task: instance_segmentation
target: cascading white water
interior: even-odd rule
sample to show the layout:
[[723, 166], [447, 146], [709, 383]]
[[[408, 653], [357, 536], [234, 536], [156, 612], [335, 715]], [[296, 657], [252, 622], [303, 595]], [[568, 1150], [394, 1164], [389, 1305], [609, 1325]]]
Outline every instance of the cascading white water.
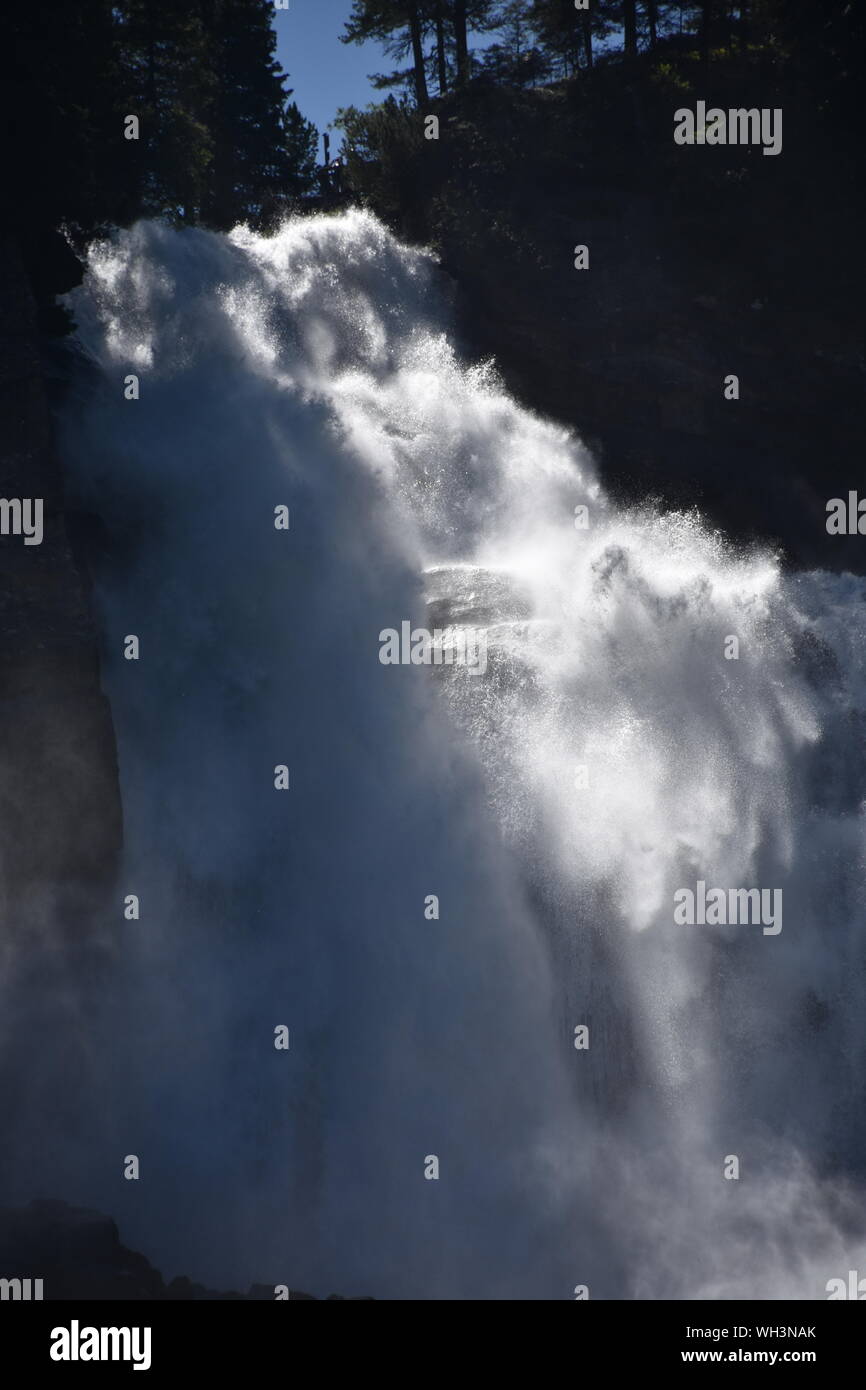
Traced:
[[[383, 1297], [569, 1298], [580, 1283], [595, 1297], [824, 1297], [825, 1280], [866, 1262], [863, 1240], [864, 758], [864, 581], [821, 574], [784, 577], [772, 556], [738, 554], [695, 516], [613, 508], [578, 442], [508, 399], [490, 366], [463, 367], [451, 346], [433, 259], [399, 245], [370, 215], [293, 220], [271, 239], [141, 226], [92, 251], [86, 285], [72, 297], [81, 342], [102, 376], [69, 410], [63, 443], [77, 492], [114, 538], [97, 586], [127, 819], [124, 891], [141, 895], [141, 922], [123, 924], [117, 994], [123, 1037], [97, 1087], [116, 1149], [140, 1154], [145, 1179], [110, 1189], [125, 1238], [167, 1269], [216, 1283], [270, 1282]], [[381, 665], [379, 632], [407, 621], [425, 627], [470, 624], [487, 632], [488, 670]], [[676, 925], [674, 892], [706, 884], [783, 889], [784, 927]], [[291, 1028], [290, 1052], [274, 1051], [275, 1025]], [[124, 661], [123, 640], [138, 634], [142, 659]], [[290, 767], [290, 791], [274, 791], [275, 765]], [[141, 400], [123, 399], [127, 374], [140, 376]], [[290, 531], [273, 528], [278, 505], [291, 508]], [[439, 1156], [440, 1180], [424, 1180], [426, 1156]], [[739, 1156], [740, 1181], [724, 1179], [727, 1155]], [[589, 1025], [589, 1050], [572, 1046], [577, 1025]], [[424, 917], [429, 894], [440, 897], [439, 920]], [[96, 1176], [82, 1194], [107, 1204]], [[739, 638], [739, 660], [725, 659], [727, 637]]]

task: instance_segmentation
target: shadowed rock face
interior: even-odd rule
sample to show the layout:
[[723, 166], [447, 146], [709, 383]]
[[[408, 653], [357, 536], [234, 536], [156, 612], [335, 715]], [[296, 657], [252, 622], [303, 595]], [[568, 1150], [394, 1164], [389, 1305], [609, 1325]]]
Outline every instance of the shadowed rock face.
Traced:
[[[43, 1300], [181, 1301], [226, 1300], [274, 1301], [274, 1286], [254, 1284], [247, 1293], [211, 1291], [180, 1276], [167, 1284], [145, 1257], [122, 1246], [115, 1222], [101, 1213], [48, 1199], [31, 1202], [26, 1208], [0, 1209], [0, 1278], [43, 1279]], [[312, 1295], [290, 1289], [290, 1301], [316, 1301]], [[332, 1300], [341, 1300], [341, 1295], [330, 1295]]]
[[[570, 425], [595, 448], [606, 489], [623, 502], [654, 495], [674, 508], [696, 508], [735, 538], [780, 546], [792, 566], [865, 572], [866, 542], [862, 536], [828, 536], [826, 502], [858, 486], [852, 448], [863, 399], [863, 365], [858, 345], [831, 303], [823, 314], [789, 308], [783, 286], [762, 297], [760, 275], [722, 283], [710, 249], [678, 245], [677, 233], [647, 198], [611, 196], [606, 189], [583, 185], [579, 200], [563, 186], [542, 203], [543, 213], [528, 214], [521, 233], [539, 249], [549, 270], [502, 275], [494, 258], [476, 257], [457, 242], [446, 250], [446, 265], [458, 282], [457, 304], [464, 338], [482, 355], [493, 354], [508, 388], [537, 411]], [[568, 247], [578, 240], [591, 246], [594, 259], [589, 273], [561, 270]], [[725, 400], [722, 383], [729, 372], [739, 376], [740, 400]]]
[[44, 535], [41, 545], [24, 546], [22, 536], [0, 535], [0, 819], [3, 829], [0, 865], [2, 937], [7, 948], [19, 933], [33, 942], [33, 933], [61, 923], [63, 936], [79, 940], [86, 919], [111, 883], [123, 835], [114, 734], [110, 710], [100, 687], [98, 648], [90, 612], [88, 583], [71, 550], [65, 517], [62, 478], [54, 451], [33, 304], [27, 281], [12, 247], [6, 246], [0, 260], [0, 497], [44, 499]]
[[[647, 59], [628, 82], [615, 65], [548, 88], [510, 92], [479, 79], [439, 104], [442, 141], [407, 140], [396, 148], [413, 176], [384, 180], [374, 159], [351, 171], [372, 205], [403, 237], [436, 248], [454, 284], [462, 345], [481, 357], [493, 356], [507, 388], [534, 411], [573, 427], [597, 455], [605, 488], [620, 503], [657, 498], [666, 508], [696, 509], [735, 539], [780, 547], [791, 566], [866, 573], [866, 538], [826, 533], [826, 503], [859, 486], [855, 453], [864, 392], [861, 311], [851, 266], [856, 264], [863, 211], [858, 140], [848, 121], [829, 128], [816, 118], [822, 102], [792, 79], [772, 104], [785, 107], [785, 152], [777, 161], [750, 149], [683, 150], [673, 143], [671, 116], [682, 100]], [[752, 81], [746, 106], [766, 104], [767, 75], [738, 73], [716, 68], [719, 97], [737, 80]], [[739, 377], [739, 399], [725, 399], [725, 378]], [[589, 249], [586, 269], [574, 266], [577, 246]], [[705, 77], [686, 66], [683, 71], [704, 90]]]
[[473, 565], [428, 568], [424, 575], [425, 599], [431, 626], [439, 627], [454, 624], [487, 626], [493, 623], [513, 621], [531, 617], [533, 611], [530, 597], [521, 593], [511, 576]]

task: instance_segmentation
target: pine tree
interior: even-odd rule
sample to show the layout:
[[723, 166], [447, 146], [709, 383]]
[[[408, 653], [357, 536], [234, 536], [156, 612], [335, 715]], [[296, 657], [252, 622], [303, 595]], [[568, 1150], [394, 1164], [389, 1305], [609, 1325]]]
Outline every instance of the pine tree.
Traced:
[[[493, 0], [353, 0], [353, 6], [341, 41], [349, 43], [379, 42], [391, 58], [401, 61], [411, 58], [411, 65], [372, 77], [373, 84], [380, 89], [403, 87], [412, 91], [417, 106], [422, 109], [429, 105], [428, 69], [435, 74], [439, 93], [443, 94], [451, 84], [451, 71], [457, 86], [463, 86], [471, 77], [472, 55], [469, 46], [469, 30], [480, 31], [496, 27]], [[453, 67], [449, 67], [448, 57], [449, 49], [453, 56]]]
[[465, 85], [469, 78], [468, 20], [466, 0], [451, 0], [453, 29], [455, 41], [457, 80], [458, 86]]
[[485, 49], [482, 62], [483, 71], [496, 80], [520, 86], [544, 80], [550, 73], [550, 61], [539, 48], [532, 21], [532, 12], [523, 0], [504, 0], [494, 15], [495, 31], [502, 37]]
[[292, 193], [311, 183], [309, 147], [312, 142], [314, 161], [317, 137], [314, 128], [304, 123], [296, 106], [287, 109], [286, 78], [275, 57], [276, 37], [271, 22], [272, 12], [267, 0], [212, 0], [210, 22], [212, 77], [204, 117], [211, 141], [212, 162], [202, 216], [211, 225], [224, 228], [243, 220], [255, 226], [270, 225], [290, 203]]
[[591, 69], [594, 61], [593, 40], [606, 38], [615, 29], [619, 0], [593, 0], [588, 10], [575, 10], [573, 0], [534, 0], [530, 11], [533, 25], [545, 52], [561, 65], [562, 75], [567, 77], [582, 67]]
[[658, 37], [658, 23], [659, 19], [658, 4], [658, 0], [646, 0], [645, 8], [646, 10], [648, 30], [650, 48], [655, 48]]
[[211, 59], [211, 37], [200, 11], [181, 0], [121, 0], [115, 7], [123, 98], [126, 112], [139, 118], [139, 140], [129, 142], [127, 154], [131, 166], [137, 167], [140, 209], [145, 214], [163, 213], [178, 221], [194, 221], [200, 214], [213, 155], [213, 141], [204, 117], [216, 82]]
[[446, 20], [444, 0], [432, 0], [432, 18], [436, 47], [436, 70], [439, 94], [441, 96], [447, 92], [449, 84], [449, 77], [446, 41]]
[[303, 116], [295, 101], [286, 105], [283, 124], [286, 156], [288, 165], [285, 187], [291, 201], [310, 190], [315, 186], [317, 171], [318, 132], [315, 126]]
[[637, 9], [636, 0], [623, 0], [622, 9], [622, 17], [624, 37], [624, 48], [627, 59], [637, 56]]
[[423, 21], [420, 0], [406, 0], [406, 4], [393, 0], [353, 0], [353, 7], [340, 40], [345, 43], [363, 43], [373, 39], [380, 42], [390, 57], [401, 59], [412, 53], [412, 68], [373, 76], [373, 84], [381, 89], [404, 84], [411, 77], [416, 103], [423, 110], [429, 103], [426, 75], [426, 61], [423, 45]]

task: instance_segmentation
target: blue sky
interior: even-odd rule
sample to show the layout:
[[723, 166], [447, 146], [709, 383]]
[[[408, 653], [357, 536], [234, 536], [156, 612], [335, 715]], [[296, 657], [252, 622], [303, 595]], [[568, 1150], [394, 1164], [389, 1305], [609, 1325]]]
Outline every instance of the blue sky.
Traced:
[[[339, 39], [352, 8], [352, 0], [289, 0], [289, 9], [273, 9], [273, 22], [278, 41], [277, 55], [293, 89], [293, 97], [304, 115], [322, 132], [331, 124], [339, 107], [353, 105], [362, 107], [372, 101], [382, 101], [387, 93], [378, 91], [371, 86], [368, 74], [391, 70], [395, 65], [377, 43], [343, 45]], [[470, 35], [471, 46], [478, 48], [490, 43], [495, 35]], [[340, 132], [332, 132], [332, 153], [336, 154], [340, 144]], [[323, 152], [320, 139], [319, 156]]]
[[[294, 91], [294, 99], [303, 113], [322, 133], [333, 120], [339, 107], [351, 105], [364, 106], [370, 102], [383, 100], [386, 94], [372, 88], [367, 74], [391, 70], [395, 65], [376, 43], [344, 45], [339, 39], [352, 8], [352, 0], [289, 0], [289, 9], [274, 9], [274, 26], [278, 41], [277, 55]], [[340, 144], [340, 132], [332, 132], [333, 154]], [[489, 38], [475, 39], [476, 44], [490, 42]]]
[[[364, 105], [371, 101], [383, 99], [384, 93], [377, 93], [369, 83], [367, 74], [388, 69], [389, 62], [376, 44], [344, 45], [338, 41], [352, 7], [351, 0], [289, 0], [289, 10], [274, 9], [274, 25], [278, 40], [278, 59], [289, 75], [289, 84], [294, 90], [294, 98], [304, 115], [317, 126], [321, 134], [333, 120], [339, 106]], [[331, 136], [336, 150], [340, 135], [336, 133]]]

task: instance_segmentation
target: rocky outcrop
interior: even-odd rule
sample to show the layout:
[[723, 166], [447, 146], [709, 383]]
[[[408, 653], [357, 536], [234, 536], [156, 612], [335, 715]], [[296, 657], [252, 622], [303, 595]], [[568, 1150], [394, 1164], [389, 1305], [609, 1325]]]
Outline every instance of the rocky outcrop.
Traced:
[[[130, 1250], [121, 1243], [117, 1227], [109, 1217], [89, 1209], [72, 1207], [63, 1201], [37, 1200], [20, 1209], [0, 1209], [0, 1279], [43, 1279], [43, 1300], [186, 1301], [240, 1300], [255, 1301], [275, 1301], [275, 1287], [270, 1285], [254, 1285], [245, 1293], [212, 1291], [181, 1276], [166, 1283], [144, 1256]], [[290, 1289], [289, 1301], [316, 1301], [313, 1295]], [[330, 1300], [341, 1300], [341, 1295], [330, 1295]]]
[[43, 500], [45, 530], [41, 544], [25, 546], [21, 535], [0, 535], [0, 820], [0, 880], [4, 945], [21, 935], [34, 943], [34, 931], [50, 922], [75, 938], [112, 880], [123, 835], [114, 734], [110, 711], [100, 686], [98, 647], [92, 619], [87, 579], [72, 550], [65, 516], [62, 474], [54, 450], [33, 298], [15, 248], [10, 242], [0, 256], [0, 498]]

